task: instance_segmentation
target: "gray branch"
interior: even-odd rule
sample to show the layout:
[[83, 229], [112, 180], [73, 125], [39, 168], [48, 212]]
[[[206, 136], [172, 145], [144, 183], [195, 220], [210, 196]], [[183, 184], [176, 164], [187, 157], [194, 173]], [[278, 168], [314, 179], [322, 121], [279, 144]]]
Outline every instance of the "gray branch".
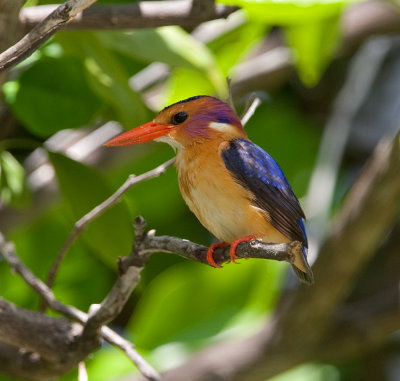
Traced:
[[[194, 7], [188, 0], [170, 0], [161, 2], [157, 1], [141, 1], [137, 3], [125, 4], [99, 5], [88, 9], [81, 13], [63, 28], [68, 29], [78, 30], [99, 29], [129, 29], [148, 28], [172, 25], [178, 25], [184, 27], [194, 27], [205, 21], [220, 18], [226, 18], [238, 8], [218, 4], [216, 5], [209, 4], [205, 1], [195, 2]], [[51, 12], [58, 6], [55, 5], [45, 5], [41, 6], [23, 8], [20, 13], [20, 21], [27, 31], [40, 22]]]
[[[34, 311], [27, 310], [16, 306], [0, 298], [0, 360], [2, 373], [12, 376], [37, 379], [53, 379], [75, 367], [78, 362], [84, 359], [100, 345], [98, 337], [85, 340], [81, 340], [82, 326], [63, 318], [53, 318]], [[10, 360], [7, 367], [7, 362], [3, 357]], [[12, 364], [19, 364], [18, 368]], [[11, 352], [13, 358], [9, 357]]]
[[4, 52], [0, 54], [0, 72], [20, 62], [27, 57], [46, 41], [59, 29], [65, 24], [66, 24], [83, 10], [93, 4], [97, 0], [67, 0], [65, 3], [55, 8], [45, 19], [40, 22], [28, 33], [19, 41]]
[[[121, 258], [119, 262], [119, 276], [112, 289], [100, 305], [93, 305], [85, 326], [85, 333], [89, 332], [91, 334], [109, 322], [119, 314], [129, 297], [132, 291], [140, 281], [140, 273], [145, 266], [151, 254], [157, 252], [161, 252], [177, 254], [182, 257], [209, 265], [206, 259], [207, 247], [176, 237], [166, 236], [154, 236], [154, 232], [145, 232], [146, 221], [141, 217], [137, 217], [134, 224], [136, 235], [132, 253], [127, 257]], [[240, 258], [256, 258], [269, 259], [281, 261], [293, 262], [296, 255], [300, 255], [302, 248], [301, 242], [296, 241], [285, 244], [269, 244], [255, 240], [241, 243], [237, 248], [236, 254]], [[214, 259], [217, 264], [221, 264], [230, 260], [228, 250], [226, 249], [219, 249], [214, 252]]]

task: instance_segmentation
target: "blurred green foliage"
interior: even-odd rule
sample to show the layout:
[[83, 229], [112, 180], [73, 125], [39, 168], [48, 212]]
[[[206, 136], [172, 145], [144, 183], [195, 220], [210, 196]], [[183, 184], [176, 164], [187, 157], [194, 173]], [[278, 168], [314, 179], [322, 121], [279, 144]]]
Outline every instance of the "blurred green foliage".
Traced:
[[[338, 39], [337, 20], [346, 1], [244, 1], [224, 0], [220, 3], [241, 5], [248, 14], [245, 22], [207, 44], [202, 44], [181, 28], [172, 27], [124, 32], [60, 32], [28, 59], [15, 68], [11, 80], [2, 86], [5, 97], [24, 130], [15, 140], [23, 142], [27, 135], [32, 142], [22, 150], [14, 145], [2, 145], [0, 155], [0, 195], [3, 203], [11, 203], [23, 194], [25, 186], [22, 161], [32, 150], [32, 143], [41, 144], [46, 138], [63, 129], [75, 129], [115, 119], [128, 129], [151, 119], [155, 112], [146, 105], [143, 96], [129, 85], [129, 79], [152, 62], [164, 62], [170, 69], [168, 77], [162, 85], [159, 107], [193, 95], [208, 94], [223, 98], [227, 96], [226, 76], [232, 75], [236, 66], [254, 50], [276, 24], [284, 26], [291, 48], [296, 52], [299, 75], [309, 85], [315, 84], [326, 66]], [[113, 324], [128, 336], [160, 368], [171, 366], [193, 350], [221, 338], [243, 335], [256, 330], [274, 306], [287, 265], [270, 261], [244, 261], [239, 265], [230, 264], [219, 270], [186, 261], [174, 255], [155, 254], [142, 274], [142, 280], [122, 314]], [[124, 195], [122, 201], [90, 225], [72, 246], [61, 268], [55, 287], [56, 296], [65, 303], [87, 310], [90, 304], [100, 302], [114, 282], [117, 257], [129, 254], [133, 238], [132, 221], [140, 213], [159, 234], [174, 235], [208, 245], [212, 242], [212, 237], [188, 210], [179, 193], [175, 170], [170, 169], [161, 177], [139, 184]], [[131, 173], [139, 174], [153, 168], [174, 154], [169, 147], [150, 143], [142, 147], [128, 148], [129, 158], [113, 166], [105, 166], [100, 170], [57, 153], [47, 152], [60, 190], [60, 197], [45, 210], [17, 226], [12, 226], [8, 235], [15, 243], [19, 255], [35, 274], [44, 279], [49, 268], [76, 221], [120, 186]], [[312, 171], [319, 140], [319, 133], [313, 122], [304, 116], [293, 98], [281, 90], [259, 108], [246, 127], [249, 137], [273, 155], [281, 165], [299, 198], [304, 194]], [[88, 361], [89, 378], [93, 380], [110, 380], [132, 371], [133, 367], [123, 354], [107, 346]], [[24, 307], [37, 308], [39, 298], [0, 260], [0, 295]], [[325, 372], [317, 365], [310, 365], [307, 372]], [[31, 0], [28, 5], [44, 4], [49, 2]], [[299, 379], [335, 379], [303, 376]], [[73, 372], [62, 379], [77, 379]]]
[[240, 6], [247, 14], [249, 19], [269, 25], [282, 27], [287, 37], [287, 43], [291, 47], [300, 77], [304, 83], [310, 86], [315, 86], [326, 68], [334, 53], [339, 41], [339, 19], [344, 7], [358, 0], [265, 0], [261, 1], [255, 0], [218, 0], [219, 3]]

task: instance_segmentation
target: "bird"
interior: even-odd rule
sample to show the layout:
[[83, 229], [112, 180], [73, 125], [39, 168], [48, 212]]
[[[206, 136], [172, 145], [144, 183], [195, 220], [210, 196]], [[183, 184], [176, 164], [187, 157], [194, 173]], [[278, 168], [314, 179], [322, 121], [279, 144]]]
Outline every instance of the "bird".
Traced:
[[214, 267], [219, 267], [212, 256], [216, 248], [230, 245], [229, 255], [232, 261], [238, 258], [235, 253], [239, 243], [256, 239], [270, 243], [285, 243], [297, 240], [302, 244], [302, 251], [297, 255], [292, 264], [295, 273], [301, 282], [312, 285], [314, 281], [313, 273], [307, 261], [308, 242], [304, 223], [305, 215], [285, 175], [274, 159], [264, 150], [249, 139], [238, 116], [228, 103], [210, 95], [199, 95], [182, 100], [162, 109], [152, 121], [118, 135], [104, 144], [108, 146], [122, 146], [152, 141], [168, 143], [176, 152], [175, 165], [177, 169], [179, 186], [183, 199], [204, 227], [222, 242], [212, 244], [208, 249], [206, 259]]

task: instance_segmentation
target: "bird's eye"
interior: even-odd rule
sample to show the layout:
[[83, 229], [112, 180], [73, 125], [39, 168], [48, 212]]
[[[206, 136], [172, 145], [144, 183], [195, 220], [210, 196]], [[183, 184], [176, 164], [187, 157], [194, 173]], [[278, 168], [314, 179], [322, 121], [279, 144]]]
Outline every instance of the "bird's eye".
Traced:
[[175, 124], [176, 125], [183, 123], [188, 117], [188, 114], [185, 112], [178, 112], [177, 114], [173, 115], [171, 119], [171, 123]]

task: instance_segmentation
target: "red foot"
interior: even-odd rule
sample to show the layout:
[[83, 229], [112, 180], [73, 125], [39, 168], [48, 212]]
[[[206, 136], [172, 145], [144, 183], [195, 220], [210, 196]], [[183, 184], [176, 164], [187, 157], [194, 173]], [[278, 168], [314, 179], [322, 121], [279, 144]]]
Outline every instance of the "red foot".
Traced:
[[239, 244], [243, 242], [245, 242], [252, 241], [250, 240], [257, 238], [253, 235], [250, 235], [245, 237], [239, 238], [237, 239], [232, 242], [231, 245], [230, 249], [229, 254], [230, 257], [232, 262], [236, 263], [238, 263], [234, 260], [239, 258], [236, 255], [236, 249]]
[[221, 242], [219, 243], [213, 244], [208, 248], [207, 253], [206, 259], [208, 263], [212, 266], [216, 268], [220, 268], [223, 267], [219, 265], [214, 261], [213, 254], [215, 250], [216, 249], [220, 247], [225, 247], [229, 245], [227, 242]]

